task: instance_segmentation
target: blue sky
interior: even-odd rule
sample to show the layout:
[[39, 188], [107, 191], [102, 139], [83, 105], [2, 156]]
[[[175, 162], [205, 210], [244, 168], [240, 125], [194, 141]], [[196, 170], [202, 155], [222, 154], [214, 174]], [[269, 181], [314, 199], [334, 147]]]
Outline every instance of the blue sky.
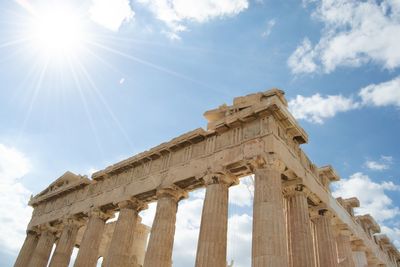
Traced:
[[[0, 36], [0, 177], [0, 234], [1, 244], [0, 261], [11, 267], [22, 240], [31, 210], [25, 206], [30, 195], [37, 193], [68, 170], [85, 175], [198, 127], [205, 127], [204, 111], [232, 101], [234, 97], [277, 87], [285, 91], [291, 110], [310, 136], [310, 142], [302, 147], [318, 166], [332, 164], [343, 180], [332, 187], [336, 195], [360, 197], [362, 207], [358, 213], [371, 213], [395, 242], [400, 247], [400, 171], [399, 167], [400, 97], [400, 1], [394, 0], [356, 2], [348, 0], [333, 1], [203, 0], [192, 1], [174, 0], [120, 0], [64, 1], [18, 1], [1, 1]], [[232, 257], [239, 266], [249, 266], [251, 235], [251, 196], [244, 184], [231, 191], [229, 261]], [[192, 266], [203, 195], [198, 192], [180, 204], [174, 255], [174, 266]], [[151, 224], [154, 204], [149, 212], [143, 214], [145, 223]]]

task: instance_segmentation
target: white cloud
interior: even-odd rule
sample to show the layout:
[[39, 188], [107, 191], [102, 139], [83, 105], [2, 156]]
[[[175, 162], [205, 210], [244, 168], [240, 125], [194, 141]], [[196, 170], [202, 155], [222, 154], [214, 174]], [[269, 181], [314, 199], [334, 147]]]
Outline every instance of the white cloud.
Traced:
[[316, 63], [314, 61], [314, 56], [315, 52], [313, 50], [311, 43], [309, 39], [305, 38], [302, 43], [302, 44], [297, 47], [293, 54], [289, 57], [288, 61], [288, 65], [291, 69], [292, 72], [296, 74], [301, 73], [310, 73], [316, 71], [317, 67]]
[[347, 179], [342, 179], [333, 185], [334, 189], [333, 195], [336, 197], [342, 197], [346, 198], [353, 197], [357, 197], [360, 201], [360, 208], [355, 209], [357, 214], [370, 214], [379, 222], [383, 222], [387, 220], [392, 219], [400, 215], [400, 211], [399, 207], [394, 206], [392, 199], [388, 196], [387, 192], [400, 192], [400, 185], [397, 185], [392, 182], [388, 182], [384, 181], [380, 183], [372, 181], [367, 175], [357, 172], [352, 175]]
[[186, 22], [191, 21], [203, 23], [215, 18], [219, 18], [236, 15], [249, 7], [248, 0], [138, 0], [138, 2], [149, 8], [156, 18], [164, 22], [170, 30], [164, 32], [172, 39], [179, 39], [178, 33], [187, 30]]
[[298, 94], [295, 99], [293, 99], [288, 102], [289, 108], [293, 115], [297, 119], [303, 119], [310, 122], [315, 123], [322, 124], [325, 119], [333, 117], [338, 113], [347, 111], [355, 109], [359, 107], [359, 103], [355, 102], [350, 98], [343, 97], [342, 95], [329, 95], [324, 97], [317, 93], [309, 97], [305, 97]]
[[228, 247], [227, 245], [228, 253], [227, 258], [229, 264], [232, 259], [234, 262], [233, 266], [238, 267], [244, 267], [251, 266], [251, 256], [252, 234], [252, 217], [245, 213], [243, 214], [235, 214], [231, 216], [228, 221]]
[[[308, 121], [312, 123], [317, 123], [321, 124], [328, 118], [334, 117], [338, 113], [370, 106], [375, 106], [379, 107], [384, 106], [391, 106], [400, 107], [400, 76], [391, 80], [377, 84], [371, 84], [359, 90], [357, 99], [353, 101], [353, 98], [340, 95], [329, 95], [324, 97], [317, 93], [309, 97], [298, 95], [293, 99], [288, 102], [290, 110], [296, 119], [300, 119]], [[367, 164], [371, 169], [386, 168], [381, 164], [372, 161]], [[382, 157], [381, 160], [385, 160]]]
[[113, 31], [118, 31], [120, 27], [124, 22], [128, 22], [133, 19], [134, 15], [135, 14], [130, 5], [129, 0], [92, 0], [92, 4], [89, 10], [90, 17], [93, 21], [106, 28]]
[[387, 234], [396, 246], [400, 248], [400, 229], [395, 225], [390, 224], [393, 220], [398, 221], [400, 214], [400, 208], [394, 205], [393, 200], [389, 197], [388, 192], [400, 192], [400, 185], [395, 184], [392, 182], [383, 181], [379, 183], [371, 180], [368, 176], [360, 172], [352, 174], [348, 179], [343, 179], [333, 184], [334, 190], [333, 195], [336, 197], [342, 197], [346, 198], [353, 197], [357, 197], [360, 201], [360, 208], [355, 208], [355, 213], [358, 215], [367, 214], [371, 214], [381, 227], [381, 232]]
[[247, 177], [241, 178], [240, 183], [239, 185], [234, 186], [230, 187], [229, 192], [229, 203], [236, 205], [240, 207], [252, 207], [252, 199], [253, 199], [252, 195], [254, 191], [252, 179], [251, 175]]
[[381, 163], [376, 161], [368, 160], [365, 162], [365, 166], [369, 169], [374, 170], [385, 170], [389, 169], [389, 165], [385, 163]]
[[391, 164], [393, 160], [393, 157], [389, 156], [381, 156], [380, 160], [378, 161], [368, 160], [365, 162], [365, 166], [369, 169], [371, 170], [375, 170], [380, 171], [389, 169]]
[[376, 106], [385, 106], [392, 105], [400, 107], [400, 77], [397, 77], [389, 81], [378, 84], [372, 84], [365, 87], [361, 89], [359, 95], [362, 99], [363, 103]]
[[191, 193], [190, 198], [179, 203], [176, 226], [175, 241], [174, 245], [173, 258], [174, 266], [194, 266], [196, 254], [197, 244], [200, 226], [201, 216], [203, 204], [203, 198], [197, 198], [203, 194], [196, 195]]
[[399, 250], [400, 248], [400, 229], [396, 227], [391, 228], [386, 226], [382, 226], [381, 228], [381, 232], [387, 235], [393, 243]]
[[[316, 9], [313, 14], [313, 17], [324, 23], [325, 27], [323, 30], [321, 38], [315, 46], [304, 42], [299, 46], [290, 58], [288, 63], [293, 73], [304, 73], [313, 72], [320, 69], [326, 72], [330, 72], [341, 66], [359, 66], [368, 62], [373, 62], [379, 64], [388, 69], [393, 69], [400, 66], [400, 51], [397, 46], [400, 42], [400, 10], [398, 2], [394, 1], [362, 1], [340, 0], [324, 0], [320, 1], [304, 1], [316, 5]], [[302, 68], [305, 61], [310, 68]]]
[[391, 156], [387, 156], [383, 155], [382, 154], [381, 159], [387, 162], [392, 163], [393, 161], [393, 157]]
[[272, 30], [276, 23], [276, 20], [274, 19], [272, 19], [268, 21], [265, 31], [262, 33], [262, 37], [266, 38], [271, 34]]
[[16, 149], [0, 143], [0, 240], [4, 250], [10, 253], [16, 253], [21, 246], [25, 236], [26, 227], [31, 216], [32, 209], [27, 206], [31, 193], [24, 185], [19, 182], [19, 179], [26, 175], [30, 171], [31, 167], [29, 159], [22, 153]]

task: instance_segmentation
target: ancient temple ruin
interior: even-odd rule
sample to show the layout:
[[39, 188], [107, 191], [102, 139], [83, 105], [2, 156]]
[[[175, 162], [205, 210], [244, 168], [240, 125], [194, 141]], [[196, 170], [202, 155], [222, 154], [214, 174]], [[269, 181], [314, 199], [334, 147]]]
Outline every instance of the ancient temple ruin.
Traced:
[[[175, 229], [177, 203], [188, 196], [188, 192], [201, 188], [206, 188], [195, 262], [195, 267], [225, 267], [227, 263], [226, 254], [229, 187], [239, 183], [239, 179], [254, 173], [254, 187], [252, 249], [252, 267], [351, 267], [374, 266], [400, 267], [400, 253], [388, 238], [380, 233], [380, 227], [370, 215], [355, 216], [353, 209], [361, 205], [356, 198], [345, 199], [332, 197], [329, 184], [341, 179], [331, 166], [318, 167], [310, 161], [301, 148], [308, 140], [307, 134], [289, 112], [283, 91], [273, 89], [268, 91], [235, 98], [232, 105], [223, 105], [204, 114], [208, 122], [207, 130], [200, 128], [184, 134], [149, 150], [117, 163], [93, 174], [90, 179], [67, 172], [29, 202], [34, 209], [27, 231], [26, 239], [16, 260], [15, 267], [63, 267], [68, 266], [73, 248], [80, 247], [74, 267], [95, 267], [99, 257], [104, 257], [103, 265], [107, 267], [141, 266], [148, 267], [171, 267]], [[147, 204], [157, 201], [156, 213], [151, 230], [140, 223], [139, 211], [147, 208]], [[119, 211], [119, 219], [111, 224], [105, 222]], [[50, 259], [50, 255], [54, 243], [56, 247]]]

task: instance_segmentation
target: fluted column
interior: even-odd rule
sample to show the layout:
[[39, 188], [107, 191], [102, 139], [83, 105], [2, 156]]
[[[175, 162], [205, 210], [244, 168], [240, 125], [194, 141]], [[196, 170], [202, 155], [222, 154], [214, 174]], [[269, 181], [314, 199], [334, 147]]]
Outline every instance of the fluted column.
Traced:
[[29, 267], [46, 267], [56, 238], [55, 234], [50, 229], [46, 229], [44, 228], [41, 232], [37, 245], [32, 256], [32, 258], [29, 264]]
[[288, 267], [288, 258], [286, 232], [282, 188], [281, 175], [285, 168], [282, 162], [270, 155], [264, 159], [258, 159], [253, 165], [255, 177], [253, 212], [253, 225], [252, 248], [252, 267]]
[[119, 208], [120, 208], [118, 220], [117, 220], [111, 241], [109, 247], [107, 255], [104, 260], [105, 260], [104, 267], [127, 267], [132, 265], [130, 261], [132, 254], [132, 247], [134, 240], [134, 234], [137, 223], [138, 217], [138, 212], [143, 209], [148, 207], [147, 205], [135, 199], [131, 200], [128, 200], [118, 203]]
[[95, 267], [97, 263], [98, 257], [98, 252], [101, 240], [102, 239], [106, 220], [112, 216], [96, 208], [91, 211], [89, 215], [89, 219], [86, 230], [85, 230], [76, 260], [75, 259], [74, 267]]
[[183, 197], [187, 197], [187, 193], [178, 188], [170, 188], [166, 189], [157, 190], [157, 208], [151, 231], [149, 242], [144, 262], [144, 267], [172, 267], [172, 255], [175, 231], [176, 216], [178, 203]]
[[32, 231], [27, 231], [27, 235], [24, 242], [22, 247], [15, 262], [14, 267], [28, 267], [33, 253], [38, 243], [38, 237], [36, 232]]
[[197, 252], [195, 266], [198, 267], [226, 267], [227, 241], [228, 204], [228, 192], [229, 186], [237, 183], [237, 179], [223, 174], [210, 174], [203, 177], [206, 184], [206, 192], [203, 206], [199, 237], [198, 240]]
[[336, 238], [336, 242], [338, 258], [338, 266], [341, 267], [355, 267], [355, 264], [353, 259], [351, 243], [350, 237], [350, 233], [346, 231], [339, 231], [339, 232]]
[[315, 226], [315, 232], [317, 244], [317, 249], [319, 262], [319, 266], [328, 267], [337, 267], [338, 265], [337, 260], [337, 256], [332, 226], [331, 219], [332, 221], [332, 215], [328, 210], [324, 209], [319, 209], [317, 215], [313, 219]]
[[284, 189], [287, 202], [287, 216], [289, 248], [289, 262], [291, 267], [311, 267], [315, 266], [315, 261], [313, 245], [313, 240], [310, 223], [310, 216], [308, 208], [306, 189], [303, 185], [299, 184], [297, 185], [289, 186]]
[[56, 248], [50, 262], [50, 267], [65, 267], [69, 266], [70, 259], [75, 243], [77, 234], [79, 229], [82, 225], [82, 222], [75, 219], [70, 218], [65, 221], [64, 224], [59, 241], [57, 243]]

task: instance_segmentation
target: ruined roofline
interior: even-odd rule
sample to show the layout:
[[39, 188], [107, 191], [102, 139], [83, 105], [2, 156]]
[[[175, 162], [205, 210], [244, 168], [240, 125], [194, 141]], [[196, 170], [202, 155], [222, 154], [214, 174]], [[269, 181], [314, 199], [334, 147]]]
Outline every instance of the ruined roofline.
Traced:
[[92, 182], [86, 175], [82, 176], [83, 175], [77, 175], [69, 171], [67, 171], [53, 182], [45, 189], [30, 199], [27, 205], [34, 206], [39, 204], [39, 203], [61, 195], [80, 187], [88, 185]]
[[204, 117], [208, 120], [207, 130], [223, 131], [227, 129], [236, 127], [240, 123], [252, 119], [252, 116], [265, 113], [271, 113], [280, 121], [284, 124], [287, 130], [300, 145], [308, 142], [308, 135], [288, 110], [288, 106], [287, 101], [284, 96], [284, 91], [274, 88], [264, 92], [255, 93], [240, 97], [234, 98], [233, 105], [229, 106], [225, 104], [215, 109], [209, 110], [204, 113]]
[[370, 229], [374, 232], [374, 234], [382, 232], [380, 226], [373, 217], [369, 214], [364, 214], [366, 215], [360, 215], [355, 217], [358, 219], [362, 222], [368, 224]]
[[318, 168], [318, 173], [320, 178], [326, 178], [331, 182], [338, 181], [341, 179], [340, 177], [335, 170], [331, 165], [327, 165]]
[[384, 247], [385, 247], [394, 254], [397, 259], [400, 260], [400, 253], [398, 249], [397, 248], [386, 234], [378, 234], [373, 237], [376, 239], [377, 243], [379, 243]]
[[[285, 125], [286, 129], [300, 145], [308, 141], [308, 136], [304, 130], [297, 122], [287, 109], [287, 102], [284, 96], [284, 91], [277, 89], [272, 89], [266, 91], [235, 98], [232, 106], [223, 105], [216, 109], [207, 111], [203, 114], [209, 122], [208, 129], [198, 128], [183, 134], [167, 142], [165, 142], [155, 147], [112, 165], [92, 174], [92, 179], [97, 180], [104, 179], [109, 174], [122, 171], [126, 168], [141, 164], [146, 161], [150, 161], [159, 157], [164, 153], [167, 153], [191, 143], [195, 143], [199, 141], [203, 140], [207, 137], [225, 129], [236, 127], [242, 123], [267, 113], [273, 114]], [[211, 116], [214, 120], [210, 121]]]
[[355, 197], [350, 197], [352, 198], [347, 198], [342, 200], [351, 207], [353, 208], [357, 208], [360, 207], [360, 203], [359, 199]]

